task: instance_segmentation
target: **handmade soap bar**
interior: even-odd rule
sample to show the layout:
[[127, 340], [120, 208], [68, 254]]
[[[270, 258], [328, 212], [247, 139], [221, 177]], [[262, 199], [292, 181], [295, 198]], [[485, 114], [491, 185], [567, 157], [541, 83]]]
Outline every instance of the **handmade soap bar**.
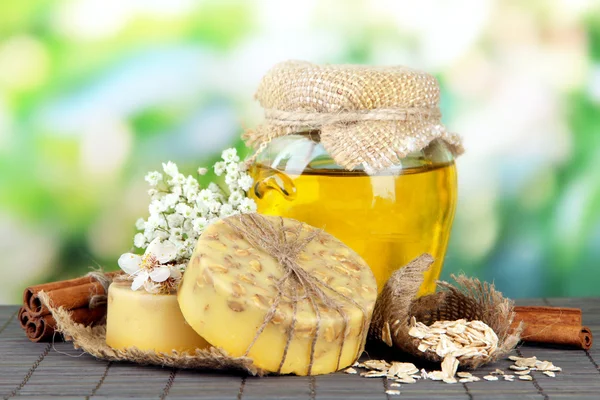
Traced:
[[377, 294], [377, 286], [371, 270], [357, 254], [331, 235], [292, 219], [247, 214], [228, 218], [210, 225], [201, 235], [178, 292], [180, 308], [187, 322], [203, 337], [216, 347], [221, 347], [233, 356], [249, 356], [258, 367], [273, 372], [309, 375], [330, 373], [352, 364], [362, 352]]
[[107, 323], [106, 341], [109, 346], [119, 349], [134, 347], [143, 350], [152, 350], [169, 353], [173, 350], [184, 352], [193, 352], [197, 349], [206, 348], [211, 346], [187, 324], [180, 311], [175, 294], [164, 295], [160, 294], [151, 294], [143, 290], [133, 291], [128, 283], [120, 282], [110, 284], [108, 296]]

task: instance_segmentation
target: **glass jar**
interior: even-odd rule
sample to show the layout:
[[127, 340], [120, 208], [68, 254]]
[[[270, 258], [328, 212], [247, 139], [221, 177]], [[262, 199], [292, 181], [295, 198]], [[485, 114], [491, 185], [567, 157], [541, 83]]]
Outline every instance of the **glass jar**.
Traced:
[[425, 277], [419, 295], [433, 293], [442, 268], [456, 206], [457, 182], [454, 158], [450, 148], [443, 140], [436, 139], [421, 151], [411, 153], [398, 164], [384, 171], [370, 174], [360, 167], [350, 171], [336, 164], [321, 144], [318, 131], [284, 136], [272, 140], [258, 156], [250, 171], [256, 183], [250, 193], [257, 203], [259, 213], [293, 218], [322, 229], [338, 238], [362, 256], [372, 269], [380, 291], [393, 272], [422, 253], [429, 252], [436, 261]]

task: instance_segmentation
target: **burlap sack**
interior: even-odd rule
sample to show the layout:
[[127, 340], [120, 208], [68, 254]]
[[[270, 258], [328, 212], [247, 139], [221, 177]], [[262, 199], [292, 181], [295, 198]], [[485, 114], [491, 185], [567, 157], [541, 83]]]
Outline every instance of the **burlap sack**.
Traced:
[[349, 170], [361, 165], [367, 170], [380, 171], [398, 163], [409, 153], [423, 149], [433, 140], [439, 138], [445, 140], [456, 155], [463, 153], [460, 136], [447, 132], [442, 124], [439, 103], [440, 92], [438, 83], [434, 77], [426, 73], [402, 67], [378, 67], [354, 65], [315, 65], [307, 62], [289, 61], [278, 64], [264, 76], [255, 95], [265, 113], [265, 123], [253, 130], [247, 131], [244, 136], [246, 143], [261, 152], [272, 139], [285, 135], [306, 131], [319, 131], [321, 143], [337, 164]]
[[381, 341], [426, 361], [437, 362], [443, 361], [435, 352], [422, 352], [417, 348], [420, 341], [408, 334], [410, 319], [414, 316], [418, 321], [430, 326], [434, 321], [452, 321], [460, 319], [483, 321], [495, 331], [499, 339], [497, 349], [488, 356], [468, 359], [460, 362], [463, 368], [476, 368], [481, 365], [494, 361], [510, 352], [519, 341], [522, 325], [511, 332], [510, 327], [515, 315], [512, 301], [504, 297], [491, 284], [483, 283], [476, 279], [463, 276], [453, 277], [458, 286], [445, 282], [438, 282], [439, 291], [431, 295], [415, 298], [423, 280], [423, 273], [429, 269], [434, 261], [431, 255], [425, 253], [397, 271], [391, 276], [377, 299], [368, 339]]
[[251, 359], [246, 357], [231, 357], [224, 350], [212, 347], [208, 349], [198, 349], [194, 354], [177, 352], [165, 353], [138, 349], [134, 347], [123, 350], [114, 349], [106, 344], [106, 325], [102, 324], [91, 327], [75, 323], [71, 318], [70, 312], [61, 307], [57, 308], [52, 305], [46, 293], [41, 292], [39, 297], [43, 304], [47, 306], [56, 321], [56, 331], [63, 334], [65, 340], [72, 341], [75, 348], [80, 349], [97, 358], [110, 361], [128, 361], [143, 364], [156, 365], [189, 369], [223, 370], [244, 372], [254, 375], [264, 375], [265, 371], [258, 368], [253, 364]]

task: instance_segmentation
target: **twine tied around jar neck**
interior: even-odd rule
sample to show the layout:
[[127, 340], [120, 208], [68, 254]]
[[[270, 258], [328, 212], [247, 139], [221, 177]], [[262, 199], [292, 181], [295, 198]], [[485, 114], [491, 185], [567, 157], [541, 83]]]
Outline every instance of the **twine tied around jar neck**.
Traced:
[[441, 113], [439, 109], [439, 86], [436, 79], [428, 74], [403, 67], [377, 67], [354, 65], [317, 65], [306, 62], [288, 61], [276, 65], [263, 78], [255, 96], [265, 111], [265, 121], [255, 129], [246, 131], [243, 136], [247, 144], [255, 149], [254, 155], [246, 162], [249, 166], [271, 141], [278, 137], [313, 130], [320, 131], [321, 143], [337, 164], [349, 170], [361, 166], [368, 171], [380, 171], [400, 163], [409, 153], [421, 150], [435, 139], [444, 140], [456, 156], [464, 152], [459, 135], [447, 132], [441, 121]]

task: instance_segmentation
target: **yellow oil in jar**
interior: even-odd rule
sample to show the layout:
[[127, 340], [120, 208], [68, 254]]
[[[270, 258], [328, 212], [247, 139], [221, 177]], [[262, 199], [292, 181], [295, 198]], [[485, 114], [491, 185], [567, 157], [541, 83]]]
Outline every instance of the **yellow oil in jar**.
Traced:
[[252, 195], [257, 203], [259, 213], [289, 217], [323, 229], [338, 238], [361, 255], [371, 268], [376, 278], [380, 291], [393, 272], [424, 252], [430, 253], [436, 260], [430, 272], [426, 274], [419, 295], [433, 293], [440, 274], [453, 220], [457, 195], [455, 163], [447, 163], [403, 170], [396, 174], [370, 176], [358, 171], [320, 170], [308, 169], [299, 174], [284, 173], [260, 164], [254, 166], [252, 173], [256, 183]]

